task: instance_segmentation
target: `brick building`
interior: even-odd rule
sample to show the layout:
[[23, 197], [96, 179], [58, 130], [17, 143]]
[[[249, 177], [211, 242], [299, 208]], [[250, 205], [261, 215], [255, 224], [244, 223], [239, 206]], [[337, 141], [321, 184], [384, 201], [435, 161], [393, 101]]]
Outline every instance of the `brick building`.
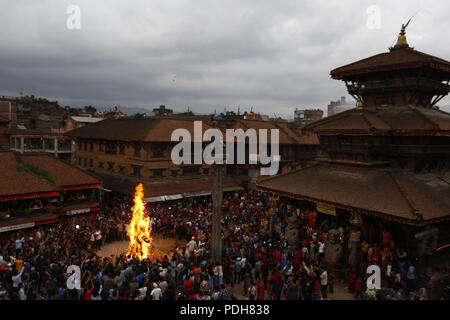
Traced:
[[[195, 117], [184, 118], [168, 117], [147, 117], [139, 119], [110, 119], [86, 126], [66, 133], [76, 141], [76, 165], [94, 172], [102, 178], [107, 189], [127, 194], [132, 193], [137, 182], [141, 181], [147, 185], [145, 194], [152, 197], [194, 192], [206, 193], [212, 189], [212, 168], [205, 164], [187, 164], [175, 165], [171, 159], [171, 150], [178, 142], [171, 142], [171, 133], [177, 128], [185, 128], [193, 135]], [[280, 172], [291, 170], [306, 164], [318, 155], [319, 145], [317, 137], [313, 134], [306, 135], [300, 133], [298, 126], [284, 122], [249, 120], [238, 119], [228, 123], [218, 123], [218, 127], [222, 130], [224, 138], [226, 128], [235, 129], [241, 128], [245, 131], [250, 128], [257, 130], [262, 129], [278, 129], [280, 134], [280, 151], [281, 155]], [[239, 165], [225, 165], [224, 190], [254, 187], [254, 183], [259, 177], [259, 164], [255, 165], [245, 164]], [[203, 124], [203, 132], [212, 127], [211, 117], [200, 117]], [[203, 142], [204, 146], [210, 142]]]
[[9, 150], [18, 152], [22, 154], [25, 153], [46, 153], [66, 161], [70, 163], [75, 153], [75, 148], [71, 139], [68, 137], [61, 134], [52, 134], [44, 132], [40, 130], [30, 129], [21, 129], [12, 128], [3, 130], [3, 135], [8, 143]]
[[[170, 196], [182, 197], [184, 193], [204, 193], [211, 190], [212, 184], [212, 169], [209, 165], [187, 164], [175, 165], [171, 159], [171, 150], [178, 142], [171, 142], [171, 134], [175, 129], [186, 128], [194, 138], [194, 121], [176, 118], [156, 117], [148, 117], [137, 119], [109, 119], [82, 127], [66, 133], [76, 141], [76, 165], [91, 171], [98, 175], [104, 182], [105, 188], [124, 194], [133, 194], [135, 185], [139, 182], [144, 182], [147, 198]], [[224, 191], [240, 190], [241, 186], [238, 180], [228, 175], [224, 179]], [[203, 121], [202, 132], [212, 127]]]
[[[279, 131], [279, 146], [280, 158], [279, 173], [283, 173], [306, 165], [315, 159], [320, 153], [320, 146], [316, 134], [307, 134], [303, 133], [298, 125], [291, 123], [279, 121], [249, 120], [238, 119], [228, 127], [235, 130], [240, 129], [245, 131], [249, 129], [255, 129], [257, 133], [259, 129], [264, 129], [268, 131], [278, 129]], [[226, 170], [239, 176], [242, 180], [247, 182], [246, 185], [253, 188], [255, 183], [260, 177], [259, 173], [261, 165], [259, 164], [253, 165], [248, 164], [244, 165], [228, 165]], [[270, 144], [270, 134], [268, 133], [268, 141]], [[247, 154], [246, 164], [248, 160], [249, 155]]]
[[320, 109], [296, 109], [294, 112], [294, 121], [297, 123], [304, 125], [308, 124], [314, 121], [322, 119], [323, 115], [323, 111]]

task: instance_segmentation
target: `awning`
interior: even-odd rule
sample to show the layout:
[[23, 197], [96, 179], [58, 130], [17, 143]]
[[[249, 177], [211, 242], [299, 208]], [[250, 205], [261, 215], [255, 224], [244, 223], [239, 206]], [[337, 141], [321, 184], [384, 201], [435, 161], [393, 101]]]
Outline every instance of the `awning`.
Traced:
[[84, 189], [97, 188], [101, 188], [102, 185], [100, 184], [89, 184], [87, 185], [81, 185], [69, 186], [61, 187], [61, 189], [65, 191], [68, 190], [77, 190]]
[[169, 200], [173, 200], [182, 199], [183, 197], [183, 195], [181, 194], [176, 194], [172, 195], [168, 195], [164, 196], [166, 201]]
[[33, 193], [18, 195], [4, 196], [0, 197], [0, 201], [7, 201], [23, 199], [35, 198], [46, 197], [57, 196], [61, 193], [54, 191], [56, 192], [47, 192], [37, 193]]
[[238, 191], [244, 190], [244, 188], [240, 186], [236, 187], [223, 188], [223, 192]]
[[148, 203], [156, 202], [173, 200], [182, 199], [184, 195], [180, 194], [175, 194], [173, 195], [169, 195], [150, 197], [144, 198], [144, 201]]
[[190, 197], [207, 196], [212, 194], [212, 192], [210, 191], [200, 191], [196, 192], [192, 192], [184, 193], [184, 196], [186, 197]]
[[144, 201], [148, 203], [156, 202], [165, 201], [165, 197], [163, 196], [155, 196], [157, 197], [152, 197], [144, 198]]

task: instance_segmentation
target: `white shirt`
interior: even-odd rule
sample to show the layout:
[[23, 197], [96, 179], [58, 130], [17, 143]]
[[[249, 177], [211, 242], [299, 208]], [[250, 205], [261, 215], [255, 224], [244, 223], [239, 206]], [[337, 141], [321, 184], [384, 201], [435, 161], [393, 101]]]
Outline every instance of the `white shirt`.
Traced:
[[151, 291], [151, 295], [153, 300], [160, 300], [161, 296], [162, 296], [162, 292], [160, 288], [158, 287], [156, 288], [155, 288]]
[[188, 243], [189, 247], [189, 251], [191, 252], [195, 249], [196, 245], [196, 241], [194, 240], [192, 240]]
[[16, 239], [15, 242], [15, 246], [16, 250], [20, 250], [22, 247], [23, 241], [24, 243], [24, 238], [20, 238], [22, 239]]
[[15, 288], [17, 288], [22, 282], [22, 281], [21, 277], [24, 270], [24, 269], [22, 266], [21, 272], [18, 274], [14, 276], [12, 276], [13, 286]]
[[325, 286], [326, 285], [328, 284], [328, 278], [327, 271], [323, 271], [325, 272], [322, 272], [320, 276], [321, 280], [321, 285]]
[[319, 242], [319, 253], [324, 253], [325, 245], [323, 242]]

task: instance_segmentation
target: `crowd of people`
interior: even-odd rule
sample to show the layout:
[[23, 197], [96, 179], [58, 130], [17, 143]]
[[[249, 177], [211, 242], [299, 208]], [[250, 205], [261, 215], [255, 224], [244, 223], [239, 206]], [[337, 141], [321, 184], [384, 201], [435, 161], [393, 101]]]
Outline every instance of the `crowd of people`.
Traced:
[[[152, 232], [186, 241], [186, 245], [175, 249], [172, 253], [156, 259], [137, 260], [124, 254], [102, 258], [96, 253], [105, 243], [127, 240], [128, 224], [131, 218], [131, 202], [115, 199], [108, 202], [100, 212], [62, 218], [55, 224], [4, 234], [0, 242], [0, 299], [35, 300], [51, 299], [88, 300], [159, 300], [163, 299], [224, 300], [243, 298], [251, 300], [309, 300], [328, 299], [338, 281], [345, 281], [347, 289], [355, 298], [376, 299], [376, 293], [366, 287], [366, 265], [378, 264], [383, 272], [383, 280], [390, 291], [385, 299], [427, 299], [426, 283], [417, 283], [415, 268], [402, 246], [395, 242], [393, 235], [385, 229], [378, 235], [373, 225], [362, 223], [357, 229], [353, 228], [351, 218], [344, 221], [321, 219], [312, 207], [300, 206], [262, 192], [250, 191], [224, 194], [222, 222], [222, 264], [210, 261], [212, 201], [210, 197], [191, 198], [163, 203], [148, 203]], [[324, 262], [328, 232], [332, 229], [338, 230], [343, 253], [336, 267]], [[295, 216], [298, 233], [295, 245], [290, 244], [286, 236], [289, 216]], [[70, 267], [79, 265], [79, 277]], [[355, 247], [355, 237], [361, 242]]]

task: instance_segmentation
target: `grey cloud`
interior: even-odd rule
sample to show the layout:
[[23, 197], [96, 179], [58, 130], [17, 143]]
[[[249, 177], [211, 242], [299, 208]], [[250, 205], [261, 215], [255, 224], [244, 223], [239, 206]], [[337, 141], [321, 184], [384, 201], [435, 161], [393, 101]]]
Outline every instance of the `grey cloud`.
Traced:
[[[318, 107], [325, 109], [328, 102], [346, 94], [345, 85], [329, 78], [329, 71], [334, 68], [387, 50], [395, 39], [402, 23], [419, 10], [408, 30], [408, 42], [417, 49], [450, 60], [450, 48], [444, 40], [446, 30], [450, 30], [448, 1], [326, 1], [320, 0], [240, 1], [234, 0], [110, 1], [64, 0], [24, 1], [4, 0], [0, 5], [0, 35], [4, 44], [0, 52], [0, 88], [3, 94], [18, 94], [20, 88], [24, 88], [26, 94], [57, 99], [63, 105], [81, 106], [88, 103], [99, 107], [111, 105], [152, 108], [160, 104], [171, 106], [177, 111], [183, 111], [188, 104], [195, 112], [207, 113], [241, 105], [241, 110], [250, 108], [263, 114], [278, 114], [290, 119], [296, 107]], [[71, 31], [66, 28], [66, 8], [70, 3], [81, 7], [81, 30]], [[366, 27], [367, 7], [375, 4], [381, 8], [381, 29], [371, 30]], [[445, 98], [441, 103], [450, 105], [450, 98]]]

